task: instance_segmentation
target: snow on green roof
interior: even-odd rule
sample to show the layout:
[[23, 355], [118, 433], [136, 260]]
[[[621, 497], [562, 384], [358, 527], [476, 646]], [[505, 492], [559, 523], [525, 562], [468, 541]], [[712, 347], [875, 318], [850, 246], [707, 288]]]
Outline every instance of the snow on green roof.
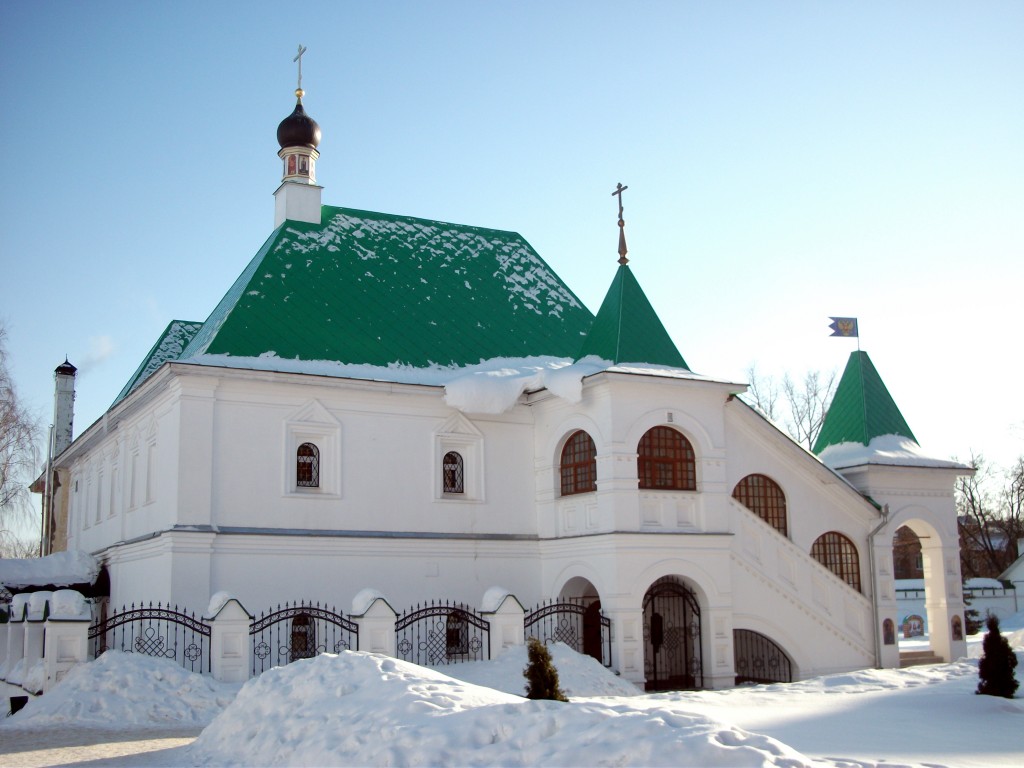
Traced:
[[518, 233], [407, 217], [324, 206], [321, 225], [286, 221], [268, 240], [233, 285], [181, 356], [213, 355], [335, 361], [346, 364], [469, 365], [489, 358], [540, 355], [573, 358], [592, 322], [592, 314]]
[[115, 399], [112, 405], [115, 405], [140, 385], [165, 362], [179, 359], [181, 354], [202, 327], [202, 323], [178, 320], [173, 320], [163, 332], [135, 372]]
[[889, 435], [899, 435], [917, 444], [916, 439], [865, 351], [856, 351], [851, 354], [813, 449], [814, 453], [820, 454], [829, 446], [847, 443], [858, 443], [867, 447], [874, 438]]
[[630, 269], [624, 263], [619, 268], [577, 358], [581, 359], [593, 355], [617, 364], [625, 362], [656, 364], [689, 369]]

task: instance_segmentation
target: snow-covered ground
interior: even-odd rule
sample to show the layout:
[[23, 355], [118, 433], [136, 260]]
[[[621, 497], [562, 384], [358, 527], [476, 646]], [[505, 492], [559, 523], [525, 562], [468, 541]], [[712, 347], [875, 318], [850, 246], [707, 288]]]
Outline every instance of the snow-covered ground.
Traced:
[[[88, 762], [94, 765], [235, 765], [656, 766], [829, 766], [847, 768], [911, 766], [1007, 767], [1024, 765], [1024, 700], [975, 696], [981, 634], [970, 642], [971, 659], [904, 670], [872, 670], [827, 676], [787, 685], [747, 686], [731, 690], [645, 695], [589, 658], [558, 645], [552, 650], [569, 704], [523, 700], [525, 648], [510, 649], [495, 660], [434, 670], [366, 652], [326, 655], [274, 669], [242, 686], [222, 684], [187, 672], [166, 661], [113, 652], [71, 671], [61, 684], [0, 725], [0, 764], [7, 766], [52, 765]], [[1024, 613], [1004, 622], [1004, 634], [1024, 657]]]

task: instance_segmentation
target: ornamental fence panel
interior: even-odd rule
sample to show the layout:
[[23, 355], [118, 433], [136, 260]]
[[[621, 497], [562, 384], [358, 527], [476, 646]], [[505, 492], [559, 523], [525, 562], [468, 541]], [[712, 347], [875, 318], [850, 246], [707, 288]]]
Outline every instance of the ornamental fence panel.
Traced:
[[526, 640], [533, 636], [546, 646], [556, 642], [562, 642], [578, 652], [593, 657], [607, 667], [612, 667], [611, 645], [612, 639], [610, 618], [601, 613], [599, 601], [566, 600], [543, 601], [524, 615], [524, 635]]
[[310, 658], [322, 653], [338, 653], [343, 650], [359, 650], [359, 625], [332, 606], [301, 602], [279, 605], [274, 609], [268, 609], [250, 624], [250, 635], [252, 639], [252, 675], [255, 676], [274, 666], [283, 666], [299, 659]]
[[471, 608], [461, 603], [432, 603], [408, 609], [398, 617], [395, 624], [397, 653], [401, 659], [425, 666], [434, 666], [469, 661], [489, 660], [490, 656], [489, 643], [490, 623]]
[[148, 603], [137, 606], [133, 603], [130, 608], [125, 606], [90, 626], [88, 633], [93, 658], [97, 658], [109, 649], [173, 660], [189, 671], [208, 674], [211, 670], [210, 640], [211, 627], [195, 615], [175, 606]]

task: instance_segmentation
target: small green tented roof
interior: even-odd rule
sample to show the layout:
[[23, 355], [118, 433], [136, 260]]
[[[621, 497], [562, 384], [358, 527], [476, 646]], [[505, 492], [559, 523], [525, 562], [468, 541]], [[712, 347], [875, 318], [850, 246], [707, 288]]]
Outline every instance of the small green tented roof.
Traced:
[[867, 447], [873, 438], [885, 435], [900, 435], [918, 443], [916, 439], [865, 351], [856, 351], [851, 354], [813, 449], [814, 453], [819, 454], [827, 447], [844, 443], [859, 443]]
[[628, 266], [623, 263], [619, 269], [576, 359], [592, 355], [617, 363], [648, 363], [689, 369]]
[[488, 358], [542, 356], [574, 357], [593, 320], [592, 314], [518, 233], [357, 210], [323, 206], [321, 225], [288, 221], [275, 231], [211, 314], [182, 355], [182, 359], [201, 354], [252, 357], [275, 355], [280, 358], [381, 366], [397, 363], [408, 365], [472, 365]]
[[141, 384], [166, 361], [179, 359], [183, 351], [202, 327], [202, 323], [178, 320], [173, 320], [163, 332], [135, 372], [118, 395], [113, 404], [118, 403]]

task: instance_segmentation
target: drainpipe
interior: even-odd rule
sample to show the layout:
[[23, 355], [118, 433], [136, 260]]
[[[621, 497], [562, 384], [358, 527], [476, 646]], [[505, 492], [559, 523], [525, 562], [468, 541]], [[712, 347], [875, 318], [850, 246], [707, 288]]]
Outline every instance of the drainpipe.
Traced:
[[41, 519], [40, 558], [50, 554], [49, 521], [52, 517], [52, 509], [54, 493], [53, 468], [54, 425], [50, 424], [48, 435], [48, 440], [46, 470], [46, 480]]
[[873, 638], [876, 661], [876, 668], [881, 669], [881, 649], [879, 641], [879, 611], [878, 607], [879, 591], [875, 565], [874, 542], [875, 536], [889, 523], [889, 504], [884, 504], [881, 511], [882, 520], [868, 535], [868, 543], [869, 567], [871, 571], [872, 589]]

